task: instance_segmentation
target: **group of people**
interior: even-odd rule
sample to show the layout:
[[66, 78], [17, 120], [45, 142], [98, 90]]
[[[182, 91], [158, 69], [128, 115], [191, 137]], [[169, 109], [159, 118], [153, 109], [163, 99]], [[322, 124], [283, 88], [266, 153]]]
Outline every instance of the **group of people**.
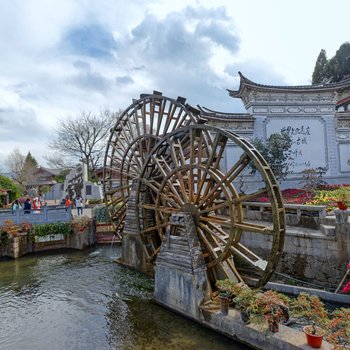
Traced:
[[32, 209], [33, 211], [33, 213], [40, 213], [41, 205], [42, 207], [42, 202], [39, 197], [36, 197], [31, 200], [30, 198], [27, 198], [25, 202], [23, 203], [23, 207], [22, 205], [18, 199], [15, 200], [12, 205], [12, 212], [15, 213], [19, 210], [23, 209], [25, 214], [31, 213]]
[[[27, 214], [32, 213], [30, 212], [36, 213], [40, 213], [41, 208], [42, 206], [42, 202], [40, 198], [36, 197], [32, 199], [28, 198], [26, 199], [23, 204], [17, 199], [13, 202], [12, 207], [12, 213], [16, 213], [18, 211], [23, 209], [24, 213]], [[77, 214], [78, 216], [83, 215], [83, 209], [84, 205], [83, 202], [83, 198], [79, 195], [77, 195], [74, 200], [74, 204], [77, 210]], [[68, 195], [67, 195], [65, 199], [65, 207], [67, 211], [69, 207], [73, 207], [73, 204]]]
[[[79, 216], [83, 214], [83, 198], [79, 195], [78, 194], [74, 200], [74, 204], [77, 210], [77, 215]], [[67, 211], [68, 209], [68, 208], [72, 207], [72, 202], [67, 194], [65, 201], [65, 207]]]

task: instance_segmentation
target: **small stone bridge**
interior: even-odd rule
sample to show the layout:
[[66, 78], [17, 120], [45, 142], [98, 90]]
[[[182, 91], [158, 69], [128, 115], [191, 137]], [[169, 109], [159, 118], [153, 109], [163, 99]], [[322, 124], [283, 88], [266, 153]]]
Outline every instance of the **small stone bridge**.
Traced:
[[66, 210], [64, 206], [43, 206], [40, 210], [36, 209], [35, 210], [31, 209], [29, 213], [25, 212], [21, 209], [15, 212], [10, 209], [4, 210], [0, 210], [0, 226], [4, 225], [5, 221], [9, 220], [16, 224], [26, 223], [33, 224], [44, 224], [56, 222], [68, 222], [72, 220], [72, 213], [71, 208]]

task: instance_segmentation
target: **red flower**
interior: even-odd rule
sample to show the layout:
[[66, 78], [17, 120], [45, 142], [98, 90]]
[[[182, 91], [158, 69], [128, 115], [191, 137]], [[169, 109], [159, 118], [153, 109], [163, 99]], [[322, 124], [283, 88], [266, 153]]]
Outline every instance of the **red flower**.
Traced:
[[342, 292], [343, 293], [350, 294], [350, 282], [349, 282], [343, 287]]
[[350, 261], [347, 266], [347, 269], [350, 269]]

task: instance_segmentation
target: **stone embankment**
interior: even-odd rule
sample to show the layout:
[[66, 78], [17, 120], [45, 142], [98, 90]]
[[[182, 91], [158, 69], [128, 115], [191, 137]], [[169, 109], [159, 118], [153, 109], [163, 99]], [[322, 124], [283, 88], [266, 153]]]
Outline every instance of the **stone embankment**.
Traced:
[[81, 250], [95, 243], [95, 225], [93, 220], [90, 220], [88, 228], [82, 232], [78, 231], [74, 231], [72, 234], [65, 236], [61, 234], [50, 235], [43, 237], [37, 237], [33, 240], [31, 236], [26, 233], [20, 233], [13, 237], [9, 238], [8, 243], [0, 245], [0, 258], [3, 257], [18, 258], [27, 254], [32, 253], [60, 249], [76, 249]]
[[[350, 210], [335, 210], [331, 216], [326, 211], [326, 206], [285, 205], [286, 213], [286, 233], [283, 251], [277, 270], [290, 276], [325, 287], [335, 288], [344, 274], [350, 258]], [[268, 234], [258, 234], [251, 232], [244, 232], [241, 239], [242, 243], [259, 255], [264, 256], [271, 251], [272, 237]], [[257, 223], [262, 222], [267, 226], [271, 220], [270, 204], [265, 203], [246, 203], [245, 208], [246, 217]]]

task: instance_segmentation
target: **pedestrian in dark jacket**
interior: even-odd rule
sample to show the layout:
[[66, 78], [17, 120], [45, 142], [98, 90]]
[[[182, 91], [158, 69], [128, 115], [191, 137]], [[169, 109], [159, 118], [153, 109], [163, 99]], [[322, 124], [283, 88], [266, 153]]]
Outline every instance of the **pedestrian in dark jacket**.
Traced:
[[31, 205], [30, 200], [28, 197], [24, 203], [24, 207], [23, 207], [25, 215], [26, 214], [31, 213]]

